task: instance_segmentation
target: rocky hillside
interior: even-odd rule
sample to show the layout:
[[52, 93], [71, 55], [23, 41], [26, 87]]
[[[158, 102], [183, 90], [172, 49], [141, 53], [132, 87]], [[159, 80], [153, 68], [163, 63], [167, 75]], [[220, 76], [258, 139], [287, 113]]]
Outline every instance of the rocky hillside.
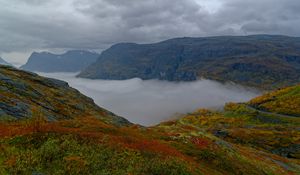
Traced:
[[102, 53], [97, 62], [91, 65], [77, 76], [82, 77], [96, 79], [127, 79], [137, 77], [144, 79], [159, 79], [173, 81], [191, 81], [200, 78], [204, 78], [221, 81], [231, 81], [239, 84], [267, 89], [275, 88], [294, 84], [300, 82], [300, 39], [294, 37], [263, 35], [256, 35], [252, 36], [229, 36], [196, 38], [178, 38], [152, 44], [140, 44], [128, 43], [116, 44]]
[[[165, 122], [153, 127], [144, 127], [136, 125], [131, 125], [123, 119], [115, 116], [109, 112], [94, 105], [92, 101], [68, 86], [65, 82], [41, 77], [34, 74], [7, 67], [0, 66], [0, 101], [1, 117], [0, 124], [0, 174], [107, 174], [122, 175], [126, 174], [139, 175], [228, 175], [260, 175], [264, 174], [281, 175], [297, 175], [300, 171], [299, 141], [300, 137], [300, 122], [298, 117], [282, 116], [271, 111], [267, 113], [251, 107], [248, 103], [242, 104], [228, 103], [223, 112], [201, 110], [188, 114], [177, 120]], [[42, 117], [51, 121], [41, 120]], [[24, 120], [10, 120], [15, 118]], [[300, 94], [297, 90], [294, 95]]]
[[90, 64], [95, 62], [99, 56], [97, 53], [87, 51], [77, 50], [72, 50], [62, 54], [54, 54], [47, 52], [40, 52], [42, 53], [33, 52], [25, 65], [21, 66], [21, 69], [32, 71], [47, 72], [78, 72], [86, 68]]
[[114, 114], [99, 107], [93, 102], [93, 100], [83, 95], [77, 90], [72, 88], [65, 82], [59, 80], [41, 77], [36, 74], [20, 70], [7, 66], [0, 66], [0, 120], [5, 120], [26, 119], [34, 117], [36, 115], [40, 115], [49, 121], [53, 121], [65, 119], [73, 119], [79, 117], [93, 116], [101, 119], [109, 123], [128, 124], [128, 121], [120, 117], [115, 116]]

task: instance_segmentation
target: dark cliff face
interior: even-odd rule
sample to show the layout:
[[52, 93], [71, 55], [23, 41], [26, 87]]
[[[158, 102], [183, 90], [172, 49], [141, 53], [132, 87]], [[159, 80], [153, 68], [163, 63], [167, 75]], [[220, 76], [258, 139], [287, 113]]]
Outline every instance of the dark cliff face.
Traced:
[[18, 120], [31, 118], [36, 115], [40, 115], [50, 121], [65, 119], [73, 119], [77, 117], [85, 117], [94, 116], [108, 123], [121, 124], [130, 124], [127, 120], [117, 116], [110, 112], [97, 106], [93, 101], [93, 100], [83, 95], [78, 91], [70, 87], [66, 82], [54, 79], [41, 77], [36, 74], [20, 70], [7, 66], [0, 66], [0, 120], [7, 119]]
[[92, 63], [96, 61], [99, 56], [97, 53], [90, 52], [86, 51], [76, 50], [72, 50], [60, 55], [58, 54], [54, 54], [46, 52], [36, 53], [38, 52], [33, 52], [32, 54], [29, 58], [27, 63], [21, 67], [22, 69], [31, 71], [50, 72], [77, 72], [82, 70]]
[[[295, 38], [282, 36], [254, 35], [256, 36], [235, 37], [231, 36], [200, 38], [181, 38], [173, 39], [153, 44], [138, 44], [130, 43], [116, 44], [102, 53], [97, 62], [91, 65], [77, 76], [82, 77], [96, 79], [127, 79], [137, 77], [144, 79], [159, 79], [173, 81], [191, 81], [201, 77], [222, 81], [231, 81], [245, 85], [267, 88], [275, 87], [292, 84], [300, 80], [300, 38]], [[258, 76], [260, 80], [256, 78]]]

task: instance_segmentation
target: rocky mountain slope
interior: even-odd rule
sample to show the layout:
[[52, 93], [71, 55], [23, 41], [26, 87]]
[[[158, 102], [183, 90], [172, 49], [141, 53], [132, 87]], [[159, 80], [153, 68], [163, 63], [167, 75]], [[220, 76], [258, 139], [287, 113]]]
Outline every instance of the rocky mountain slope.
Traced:
[[[94, 105], [92, 101], [68, 86], [65, 82], [41, 77], [34, 74], [2, 66], [0, 70], [0, 88], [1, 95], [0, 120], [0, 174], [108, 174], [121, 175], [125, 174], [148, 175], [158, 174], [163, 175], [202, 175], [240, 174], [259, 175], [264, 174], [283, 175], [287, 174], [294, 175], [299, 174], [300, 170], [299, 150], [300, 136], [299, 126], [300, 122], [298, 117], [278, 116], [278, 112], [269, 110], [267, 114], [251, 106], [251, 102], [240, 104], [228, 103], [223, 111], [209, 111], [204, 109], [188, 114], [177, 120], [165, 122], [153, 127], [145, 127], [129, 124], [119, 117], [115, 116], [109, 112]], [[10, 112], [13, 108], [23, 109], [24, 104], [35, 110], [26, 112], [27, 117], [19, 117], [18, 114], [24, 114], [24, 111], [16, 111], [16, 115]], [[296, 86], [284, 91], [285, 94], [290, 94]], [[10, 118], [14, 118], [23, 120], [7, 120], [7, 112]], [[292, 95], [299, 95], [299, 91], [294, 91]], [[296, 99], [295, 103], [299, 105], [300, 101]], [[290, 111], [288, 104], [285, 108]], [[52, 121], [40, 120], [44, 118]], [[55, 114], [51, 109], [55, 109]], [[284, 96], [283, 92], [280, 96]]]
[[42, 115], [47, 121], [54, 121], [64, 119], [73, 119], [77, 117], [93, 116], [97, 118], [100, 118], [110, 123], [130, 123], [122, 118], [116, 116], [112, 113], [101, 108], [96, 105], [93, 100], [83, 95], [78, 91], [70, 87], [66, 82], [54, 79], [46, 78], [39, 76], [36, 74], [20, 70], [7, 66], [0, 66], [0, 120], [7, 120], [26, 119], [34, 117], [36, 115]]
[[77, 76], [82, 77], [96, 79], [127, 79], [137, 77], [144, 79], [159, 79], [173, 81], [191, 81], [200, 78], [204, 78], [221, 81], [231, 81], [239, 84], [267, 89], [275, 88], [294, 84], [300, 82], [300, 38], [283, 36], [261, 35], [254, 35], [252, 36], [229, 36], [196, 38], [178, 38], [152, 44], [146, 44], [124, 43], [114, 45], [110, 48], [103, 52], [96, 62], [88, 67]]
[[21, 69], [32, 71], [47, 72], [78, 72], [86, 68], [87, 66], [96, 61], [99, 56], [97, 53], [87, 51], [79, 50], [72, 50], [62, 54], [54, 54], [47, 52], [40, 52], [42, 53], [33, 52], [25, 65], [21, 66]]

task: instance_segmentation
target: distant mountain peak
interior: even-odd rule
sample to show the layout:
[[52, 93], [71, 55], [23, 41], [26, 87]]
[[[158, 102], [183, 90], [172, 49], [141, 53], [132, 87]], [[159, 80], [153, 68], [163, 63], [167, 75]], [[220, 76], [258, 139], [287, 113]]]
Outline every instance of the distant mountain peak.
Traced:
[[66, 52], [61, 54], [54, 54], [46, 51], [44, 52], [33, 52], [25, 65], [21, 66], [22, 69], [33, 71], [48, 72], [78, 72], [82, 70], [92, 63], [96, 61], [99, 56], [97, 53], [88, 51], [80, 50], [70, 50]]

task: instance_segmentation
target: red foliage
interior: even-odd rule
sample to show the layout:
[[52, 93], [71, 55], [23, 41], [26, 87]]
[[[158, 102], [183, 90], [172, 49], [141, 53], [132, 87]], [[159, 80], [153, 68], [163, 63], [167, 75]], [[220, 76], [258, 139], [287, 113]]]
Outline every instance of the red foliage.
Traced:
[[12, 157], [11, 157], [3, 163], [5, 164], [5, 165], [9, 167], [13, 167], [16, 163], [17, 158], [14, 156]]
[[125, 137], [113, 137], [112, 139], [112, 143], [119, 143], [123, 146], [131, 149], [135, 149], [141, 151], [145, 151], [157, 153], [164, 155], [167, 155], [180, 157], [184, 157], [181, 152], [180, 152], [174, 148], [166, 144], [160, 142], [156, 140], [149, 140], [141, 138]]
[[197, 146], [197, 147], [203, 149], [201, 148], [206, 148], [209, 144], [210, 146], [210, 141], [207, 140], [202, 138], [194, 137], [191, 139], [191, 142]]
[[[190, 162], [194, 161], [188, 157], [184, 155], [179, 151], [167, 143], [169, 142], [161, 141], [155, 139], [156, 133], [154, 132], [141, 131], [139, 126], [127, 127], [120, 128], [115, 126], [106, 124], [97, 119], [90, 117], [84, 117], [71, 120], [67, 120], [54, 122], [39, 122], [33, 121], [6, 123], [0, 123], [0, 138], [7, 137], [13, 137], [19, 135], [26, 135], [34, 133], [47, 133], [70, 134], [74, 135], [79, 138], [97, 143], [102, 143], [111, 145], [112, 147], [117, 146], [117, 147], [121, 146], [125, 148], [132, 149], [139, 151], [159, 154], [166, 157], [170, 156], [174, 156], [185, 160]], [[71, 163], [76, 162], [74, 157], [69, 157], [64, 160], [71, 162]], [[12, 164], [14, 163], [13, 159], [6, 163]], [[143, 134], [141, 133], [150, 133], [148, 134]], [[79, 163], [83, 163], [80, 160]]]
[[183, 154], [171, 146], [166, 143], [156, 140], [152, 138], [147, 138], [139, 132], [138, 126], [119, 128], [113, 127], [115, 126], [105, 124], [97, 119], [90, 117], [85, 117], [72, 120], [67, 120], [55, 122], [38, 122], [34, 121], [24, 122], [4, 123], [0, 123], [0, 137], [13, 137], [19, 135], [25, 135], [33, 133], [46, 133], [53, 132], [63, 134], [69, 134], [76, 135], [84, 139], [91, 139], [96, 142], [103, 142], [104, 136], [107, 140], [105, 142], [112, 145], [120, 145], [126, 148], [149, 152], [158, 153], [162, 155], [173, 156], [184, 158]]
[[190, 131], [197, 130], [195, 127], [187, 125], [183, 125], [182, 128]]
[[[24, 122], [4, 123], [0, 123], [0, 137], [12, 137], [20, 135], [25, 135], [38, 132], [41, 133], [53, 132], [65, 134], [77, 134], [81, 136], [88, 137], [94, 137], [92, 138], [98, 137], [104, 135], [96, 129], [103, 128], [114, 128], [94, 118], [90, 117], [86, 117], [81, 119], [75, 120], [68, 120], [56, 122], [42, 122], [32, 121]], [[79, 127], [76, 125], [80, 125]]]
[[18, 135], [23, 135], [28, 134], [33, 132], [34, 130], [33, 126], [26, 126], [19, 124], [6, 124], [0, 123], [0, 137], [12, 137]]

